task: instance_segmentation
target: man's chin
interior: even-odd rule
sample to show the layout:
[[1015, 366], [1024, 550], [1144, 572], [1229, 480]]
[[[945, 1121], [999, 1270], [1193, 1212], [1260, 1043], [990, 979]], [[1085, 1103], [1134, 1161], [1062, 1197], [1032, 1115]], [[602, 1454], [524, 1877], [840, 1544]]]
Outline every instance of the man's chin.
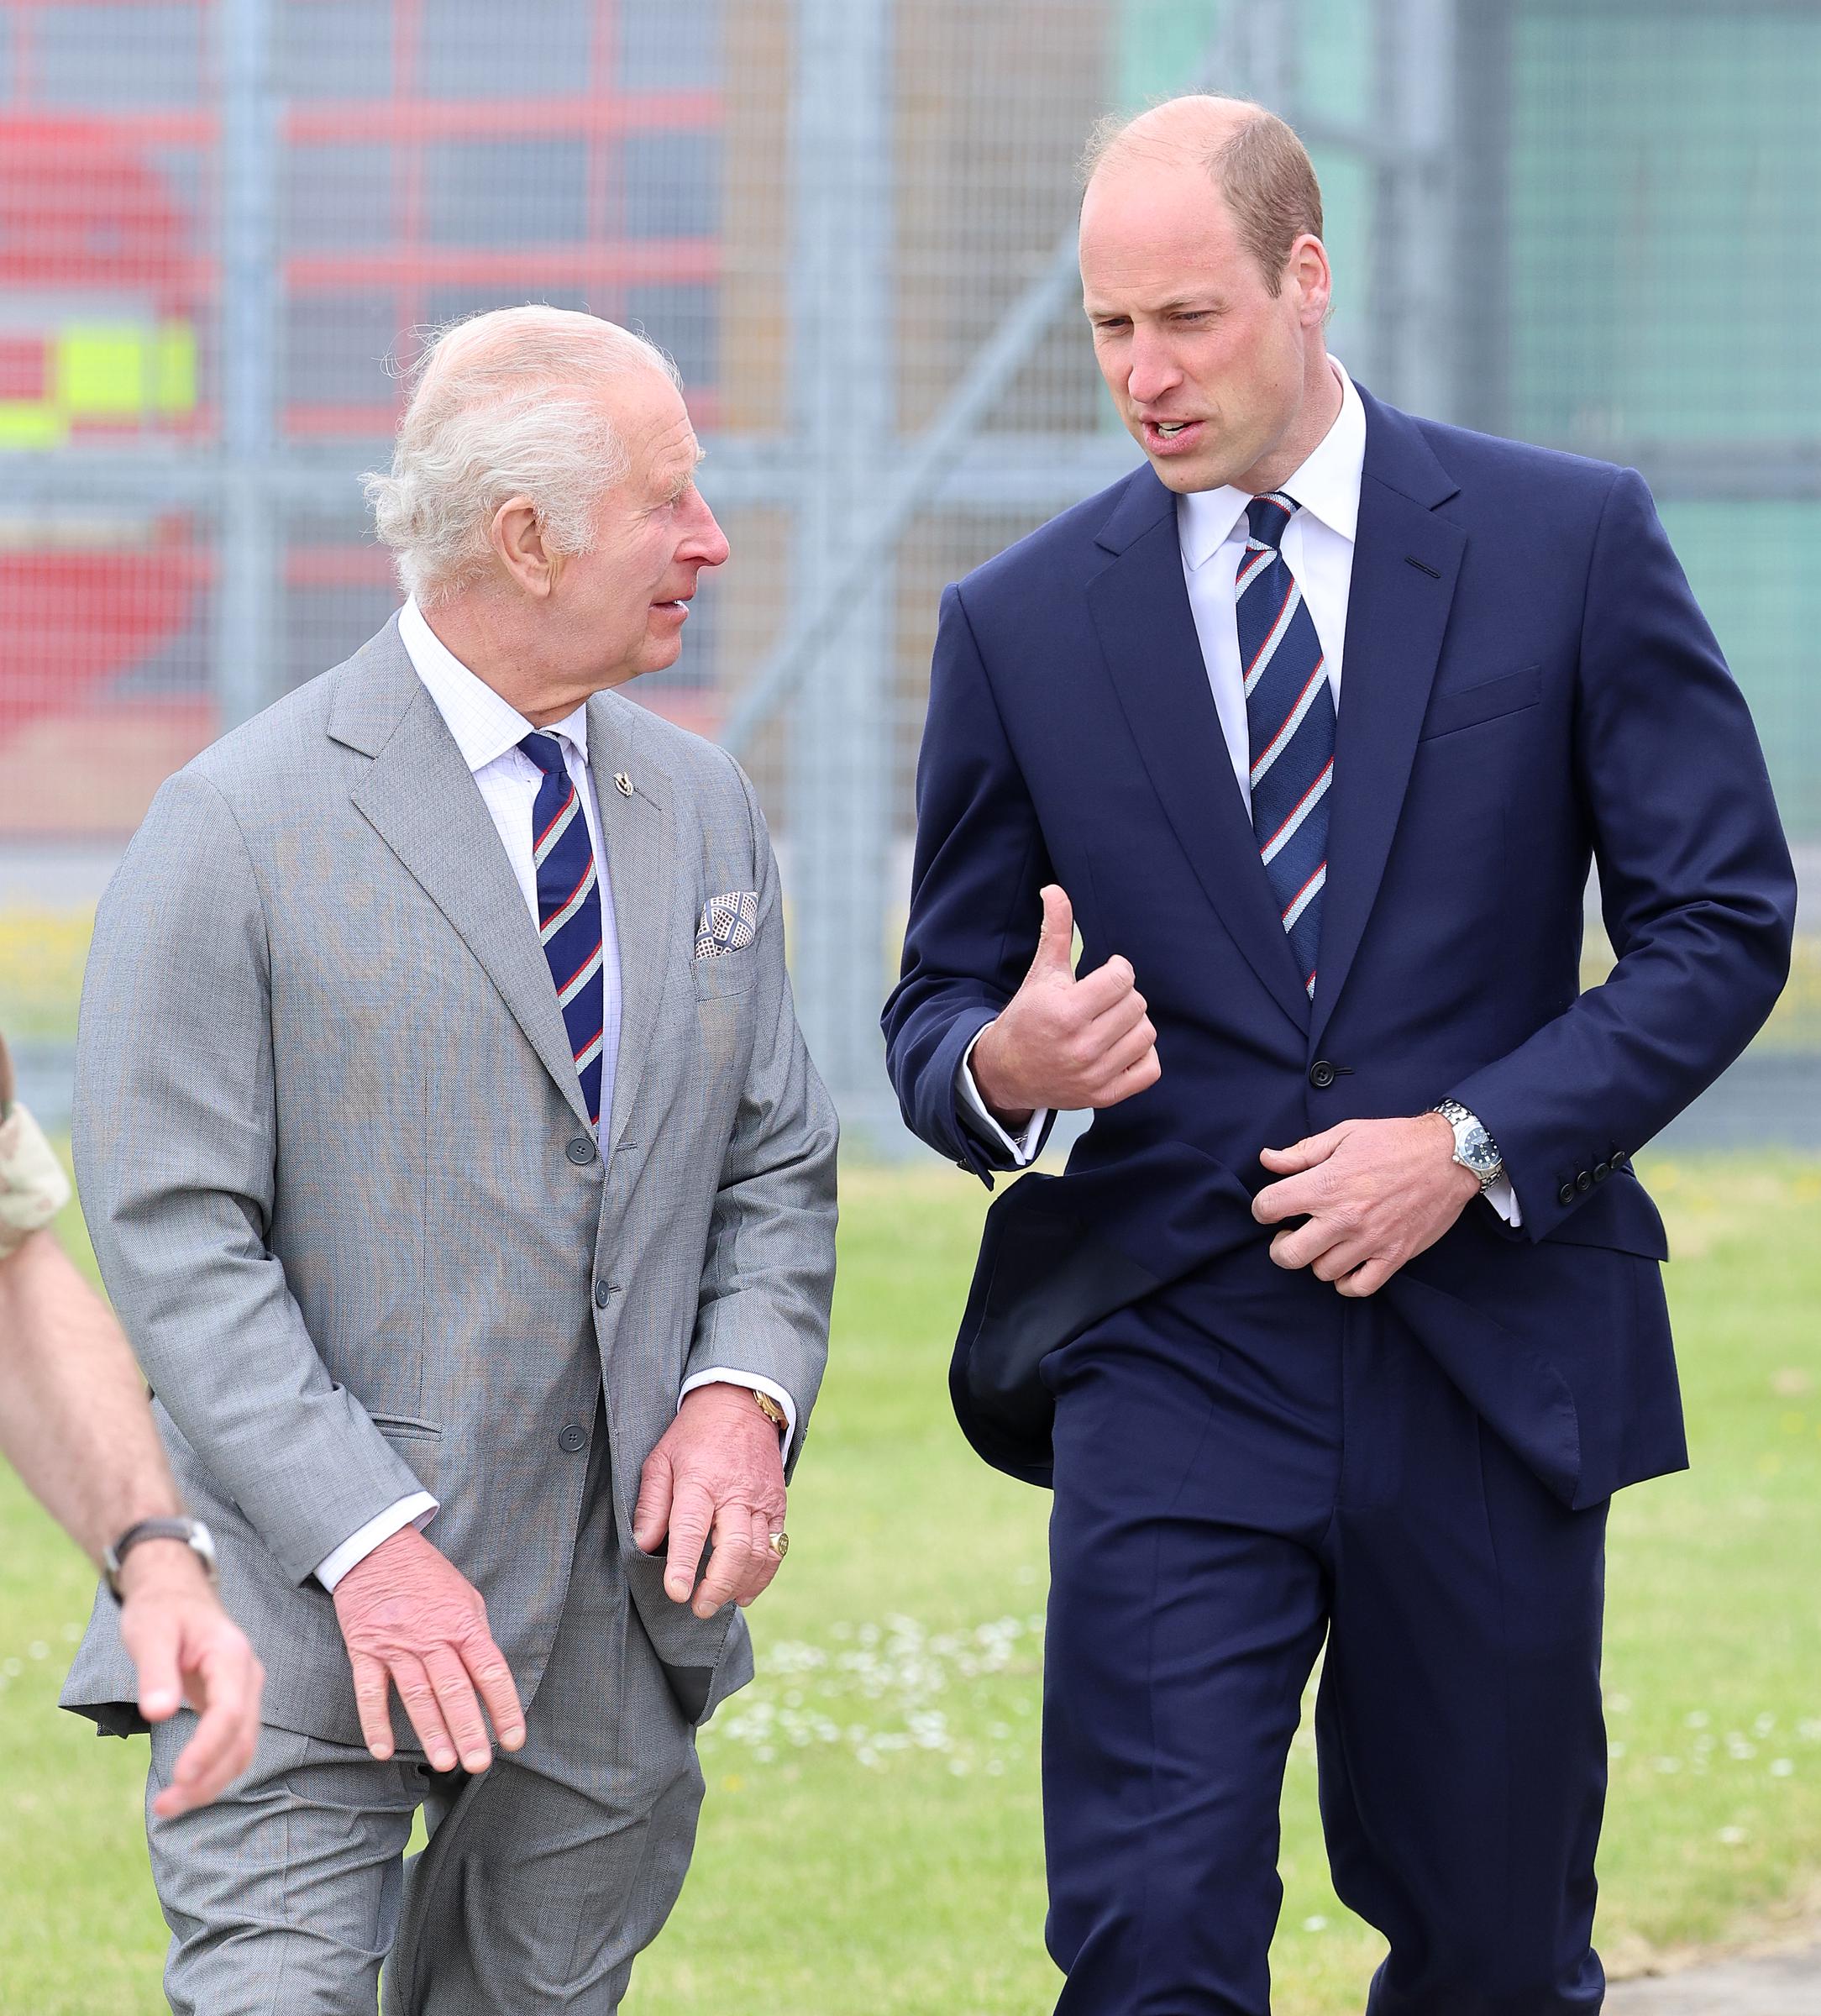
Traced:
[[624, 674], [622, 684], [651, 673], [669, 669], [677, 663], [681, 655], [682, 642], [680, 635], [664, 637], [648, 637], [644, 648]]
[[1160, 458], [1147, 453], [1147, 459], [1161, 482], [1174, 493], [1183, 495], [1218, 488], [1230, 479], [1210, 467], [1200, 459]]

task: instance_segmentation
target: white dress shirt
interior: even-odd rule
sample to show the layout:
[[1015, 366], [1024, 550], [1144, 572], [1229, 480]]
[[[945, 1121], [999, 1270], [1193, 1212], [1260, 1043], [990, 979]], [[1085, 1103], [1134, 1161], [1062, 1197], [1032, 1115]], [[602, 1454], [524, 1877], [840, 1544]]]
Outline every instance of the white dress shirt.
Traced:
[[[533, 842], [533, 810], [545, 774], [517, 745], [527, 733], [541, 732], [556, 742], [580, 797], [596, 865], [602, 923], [603, 1040], [601, 1112], [611, 1113], [622, 1013], [620, 970], [615, 909], [593, 778], [589, 766], [585, 703], [558, 723], [538, 731], [487, 684], [459, 661], [433, 631], [413, 597], [399, 614], [399, 636], [414, 668], [449, 727], [487, 808], [535, 925], [538, 904]], [[359, 1529], [317, 1568], [317, 1578], [330, 1589], [361, 1559], [407, 1524], [426, 1525], [438, 1507], [433, 1496], [421, 1492], [402, 1499]], [[753, 1374], [711, 1367], [686, 1381], [679, 1399], [701, 1384], [726, 1383], [764, 1391], [778, 1402], [786, 1415], [785, 1449], [795, 1437], [796, 1412], [793, 1398], [776, 1383]]]
[[[1330, 360], [1342, 392], [1341, 409], [1326, 435], [1281, 489], [1300, 507], [1283, 533], [1280, 550], [1302, 593], [1320, 641], [1336, 714], [1341, 704], [1345, 641], [1366, 442], [1366, 416], [1357, 391], [1338, 360]], [[1249, 536], [1247, 491], [1225, 486], [1178, 497], [1178, 538], [1189, 600], [1220, 725], [1237, 784], [1250, 811], [1250, 743], [1237, 631], [1235, 588], [1239, 564]], [[958, 1068], [957, 1092], [966, 1114], [984, 1137], [1024, 1167], [1032, 1159], [1048, 1113], [1039, 1111], [1015, 1142], [988, 1110], [971, 1074], [972, 1042]], [[1501, 1176], [1483, 1194], [1508, 1224], [1521, 1222], [1509, 1178]]]

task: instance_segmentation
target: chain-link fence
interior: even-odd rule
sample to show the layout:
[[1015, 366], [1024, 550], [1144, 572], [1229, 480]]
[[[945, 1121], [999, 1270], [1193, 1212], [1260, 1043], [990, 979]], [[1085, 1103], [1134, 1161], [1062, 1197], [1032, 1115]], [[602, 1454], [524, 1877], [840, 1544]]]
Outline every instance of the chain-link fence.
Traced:
[[[63, 1109], [79, 974], [95, 895], [160, 779], [227, 725], [348, 654], [397, 599], [363, 518], [356, 475], [385, 459], [403, 364], [426, 328], [469, 310], [534, 298], [642, 326], [680, 364], [733, 562], [703, 585], [680, 664], [632, 690], [647, 705], [734, 747], [754, 773], [785, 853], [796, 985], [811, 1044], [860, 1141], [897, 1141], [874, 1022], [902, 916], [914, 755], [940, 585], [1132, 465], [1092, 368], [1073, 269], [1073, 158], [1094, 115], [1197, 84], [1258, 96], [1299, 126], [1322, 173], [1339, 292], [1331, 347], [1377, 392], [1429, 412], [1642, 467], [1757, 714], [1808, 887], [1821, 866], [1821, 725], [1809, 664], [1821, 608], [1821, 9], [1776, 0], [7, 0], [0, 8], [0, 1011], [40, 1105]], [[1821, 1137], [1821, 951], [1812, 937], [1773, 1027], [1693, 1123], [1708, 1135]]]

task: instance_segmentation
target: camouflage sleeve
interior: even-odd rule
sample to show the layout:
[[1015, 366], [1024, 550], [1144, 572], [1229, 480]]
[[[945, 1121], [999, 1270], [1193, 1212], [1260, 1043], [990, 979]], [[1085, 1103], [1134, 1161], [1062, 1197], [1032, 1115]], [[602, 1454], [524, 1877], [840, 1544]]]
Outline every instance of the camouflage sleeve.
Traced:
[[29, 1110], [12, 1100], [13, 1075], [3, 1041], [0, 1041], [0, 1262], [14, 1251], [29, 1234], [46, 1225], [69, 1200], [71, 1193], [61, 1167]]

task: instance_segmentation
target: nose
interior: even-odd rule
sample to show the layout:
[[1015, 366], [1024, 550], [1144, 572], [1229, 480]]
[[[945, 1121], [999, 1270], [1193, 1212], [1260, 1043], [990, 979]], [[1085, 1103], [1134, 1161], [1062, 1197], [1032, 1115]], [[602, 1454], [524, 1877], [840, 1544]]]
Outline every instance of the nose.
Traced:
[[1164, 339], [1141, 328], [1135, 329], [1129, 356], [1126, 391], [1132, 403], [1147, 407], [1157, 402], [1181, 382], [1182, 375]]
[[700, 567], [717, 567], [729, 558], [730, 545], [708, 505], [698, 491], [691, 491], [692, 504], [684, 530], [684, 538], [677, 558]]

